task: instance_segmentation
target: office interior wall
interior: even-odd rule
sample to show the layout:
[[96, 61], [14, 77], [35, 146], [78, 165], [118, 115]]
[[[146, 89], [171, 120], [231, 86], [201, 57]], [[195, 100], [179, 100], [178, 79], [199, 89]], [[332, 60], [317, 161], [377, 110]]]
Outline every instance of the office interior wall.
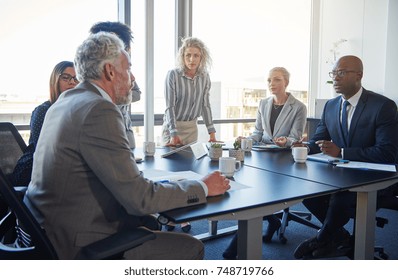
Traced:
[[387, 33], [389, 36], [387, 37], [386, 60], [385, 81], [384, 94], [389, 97], [393, 99], [397, 104], [398, 102], [397, 77], [398, 69], [398, 35], [398, 0], [390, 0], [388, 10], [388, 24]]
[[389, 97], [394, 100], [398, 100], [398, 92], [393, 90], [392, 82], [394, 73], [398, 73], [398, 61], [396, 52], [397, 46], [397, 19], [398, 15], [397, 0], [352, 0], [348, 1], [342, 0], [321, 0], [320, 43], [318, 85], [317, 95], [312, 98], [328, 99], [333, 97], [333, 92], [330, 85], [325, 82], [329, 79], [328, 72], [332, 69], [333, 63], [333, 55], [334, 43], [342, 39], [348, 40], [340, 45], [336, 50], [337, 57], [349, 54], [358, 55], [363, 61], [365, 70], [364, 73], [363, 83], [364, 87], [376, 91]]

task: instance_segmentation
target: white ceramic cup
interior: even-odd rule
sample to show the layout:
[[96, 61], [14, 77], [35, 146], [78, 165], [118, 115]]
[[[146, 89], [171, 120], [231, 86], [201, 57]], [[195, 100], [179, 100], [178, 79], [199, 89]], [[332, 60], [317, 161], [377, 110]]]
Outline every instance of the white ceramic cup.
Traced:
[[143, 143], [143, 147], [145, 156], [154, 156], [156, 149], [156, 143], [151, 141], [148, 141]]
[[295, 161], [295, 162], [302, 163], [306, 162], [308, 154], [308, 150], [307, 147], [293, 147], [292, 150], [292, 154]]
[[253, 144], [253, 140], [250, 138], [244, 138], [242, 139], [241, 140], [241, 148], [245, 151], [251, 151], [252, 149]]
[[236, 158], [232, 157], [220, 157], [219, 160], [219, 169], [221, 173], [227, 177], [233, 177], [234, 173], [240, 169], [241, 167], [241, 162], [236, 160]]

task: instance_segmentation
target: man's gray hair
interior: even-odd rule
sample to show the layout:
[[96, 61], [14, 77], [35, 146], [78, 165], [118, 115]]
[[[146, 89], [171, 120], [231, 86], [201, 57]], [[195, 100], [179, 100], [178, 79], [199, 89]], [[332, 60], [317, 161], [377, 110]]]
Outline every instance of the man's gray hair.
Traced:
[[100, 79], [106, 63], [114, 63], [124, 49], [124, 44], [116, 35], [106, 32], [99, 32], [99, 33], [91, 35], [77, 48], [74, 63], [78, 80], [82, 82]]

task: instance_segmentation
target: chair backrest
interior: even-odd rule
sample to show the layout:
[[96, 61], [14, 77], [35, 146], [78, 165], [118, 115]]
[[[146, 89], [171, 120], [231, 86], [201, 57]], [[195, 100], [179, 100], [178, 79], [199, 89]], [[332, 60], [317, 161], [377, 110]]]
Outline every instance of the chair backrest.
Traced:
[[[3, 199], [8, 206], [10, 210], [14, 215], [12, 216], [18, 218], [18, 224], [22, 227], [16, 226], [17, 234], [21, 237], [31, 239], [27, 243], [31, 242], [33, 246], [26, 248], [22, 248], [19, 250], [12, 248], [6, 244], [1, 244], [2, 238], [4, 236], [0, 236], [0, 259], [58, 259], [56, 252], [45, 232], [33, 216], [30, 211], [23, 202], [20, 196], [19, 197], [14, 188], [0, 168], [0, 193]], [[25, 232], [29, 233], [27, 236]]]
[[5, 175], [8, 175], [12, 173], [16, 164], [18, 160], [23, 154], [23, 153], [26, 148], [26, 144], [20, 134], [16, 128], [12, 123], [6, 122], [0, 122], [0, 167]]
[[320, 121], [320, 119], [314, 118], [307, 118], [306, 126], [305, 128], [305, 132], [303, 132], [307, 135], [306, 139], [307, 137], [306, 141], [309, 141], [314, 135], [316, 131], [316, 129]]

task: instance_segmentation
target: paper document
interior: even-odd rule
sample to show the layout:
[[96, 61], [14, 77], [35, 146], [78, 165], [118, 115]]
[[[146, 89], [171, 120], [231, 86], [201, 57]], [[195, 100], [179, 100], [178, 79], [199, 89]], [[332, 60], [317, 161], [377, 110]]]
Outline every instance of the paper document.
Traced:
[[281, 147], [275, 144], [254, 144], [252, 147], [253, 150], [283, 150], [290, 149], [290, 147]]
[[[147, 169], [149, 170], [144, 170], [143, 169], [144, 177], [156, 182], [177, 181], [186, 179], [195, 180], [199, 180], [205, 176], [192, 171], [187, 171], [173, 172], [169, 171], [152, 169]], [[231, 187], [229, 191], [234, 190], [242, 189], [246, 188], [250, 188], [249, 186], [238, 183], [234, 181], [230, 180], [230, 185]]]
[[307, 159], [310, 160], [316, 161], [323, 162], [335, 165], [338, 167], [344, 168], [365, 169], [372, 170], [376, 170], [392, 172], [396, 172], [396, 166], [392, 164], [381, 164], [365, 162], [352, 161], [346, 160], [339, 158], [326, 155], [322, 153], [318, 153], [316, 154], [310, 155], [309, 154]]
[[383, 171], [396, 172], [396, 167], [395, 165], [387, 164], [381, 164], [364, 162], [350, 161], [349, 163], [345, 164], [341, 164], [337, 165], [337, 167], [348, 168], [363, 169], [376, 170]]

